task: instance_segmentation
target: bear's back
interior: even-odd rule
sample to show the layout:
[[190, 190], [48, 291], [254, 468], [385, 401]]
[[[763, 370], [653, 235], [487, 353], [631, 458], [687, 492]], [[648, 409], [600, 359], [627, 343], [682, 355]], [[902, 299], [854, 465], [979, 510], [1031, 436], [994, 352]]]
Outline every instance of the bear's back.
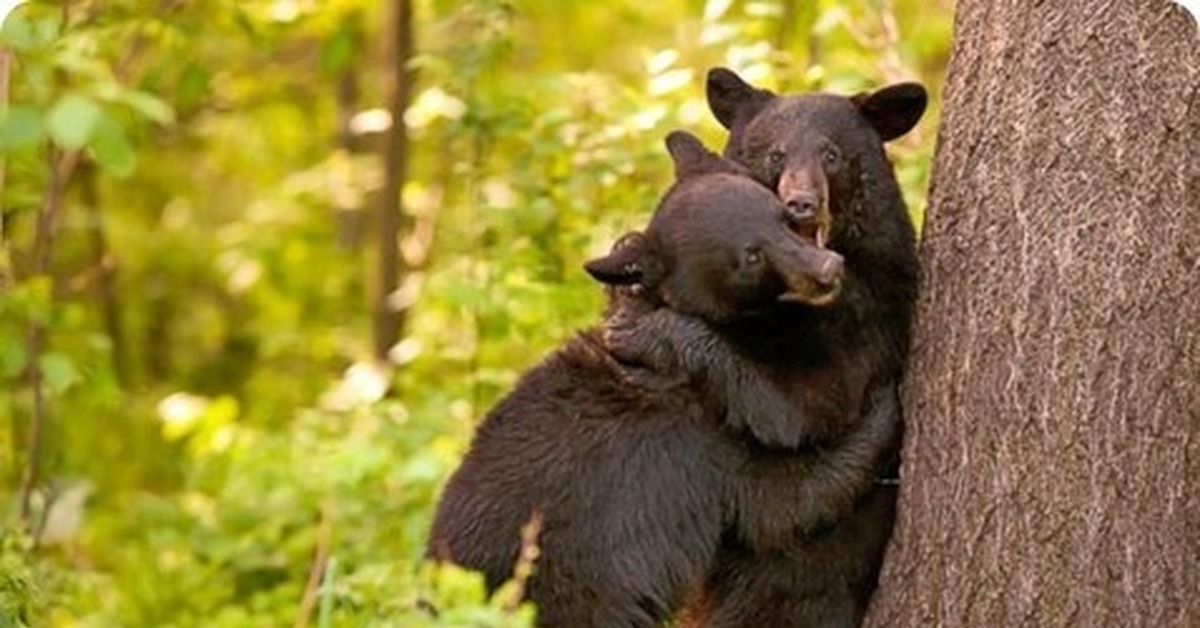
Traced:
[[[430, 551], [435, 557], [483, 571], [491, 588], [510, 577], [520, 549], [520, 529], [537, 516], [540, 520], [540, 556], [530, 589], [545, 625], [589, 625], [592, 619], [562, 613], [581, 613], [580, 590], [610, 598], [598, 605], [647, 606], [647, 621], [658, 621], [683, 602], [680, 596], [697, 577], [715, 549], [729, 495], [724, 480], [740, 455], [722, 434], [718, 419], [702, 406], [698, 394], [682, 381], [654, 375], [632, 381], [628, 370], [609, 356], [596, 330], [575, 337], [525, 374], [510, 393], [485, 417], [461, 466], [448, 482], [431, 532]], [[663, 552], [677, 555], [661, 561]]]

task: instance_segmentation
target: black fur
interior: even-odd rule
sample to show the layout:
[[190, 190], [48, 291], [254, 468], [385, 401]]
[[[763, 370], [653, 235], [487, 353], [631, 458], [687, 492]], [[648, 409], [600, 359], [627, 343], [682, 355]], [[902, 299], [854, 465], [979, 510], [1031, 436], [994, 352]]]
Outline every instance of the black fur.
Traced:
[[[792, 333], [808, 326], [806, 301], [819, 301], [840, 290], [841, 258], [792, 233], [786, 209], [768, 190], [744, 176], [741, 169], [705, 150], [694, 138], [676, 132], [668, 140], [679, 179], [664, 198], [645, 232], [622, 239], [610, 254], [588, 264], [588, 272], [616, 289], [618, 303], [606, 329], [582, 333], [522, 377], [516, 388], [485, 417], [465, 459], [448, 484], [436, 514], [429, 544], [429, 555], [484, 571], [490, 588], [510, 577], [520, 548], [520, 528], [536, 515], [541, 517], [540, 554], [529, 587], [542, 626], [654, 626], [671, 617], [710, 574], [718, 548], [744, 545], [760, 552], [788, 549], [792, 538], [830, 527], [866, 489], [897, 430], [897, 401], [889, 388], [872, 395], [833, 394], [857, 427], [820, 448], [776, 449], [765, 447], [742, 412], [757, 416], [759, 402], [788, 413], [796, 386], [786, 370], [756, 360], [793, 359], [805, 336]], [[608, 346], [622, 335], [636, 341], [639, 322], [664, 303], [697, 327], [682, 327], [678, 344], [654, 363], [626, 361]], [[778, 331], [796, 339], [786, 347], [772, 349], [765, 334]]]
[[[724, 155], [739, 162], [786, 203], [790, 223], [845, 257], [839, 297], [829, 304], [750, 318], [723, 327], [719, 335], [708, 334], [705, 324], [666, 308], [650, 311], [630, 297], [623, 302], [639, 316], [615, 317], [624, 322], [610, 335], [615, 352], [623, 358], [701, 375], [717, 373], [705, 383], [717, 394], [723, 391], [733, 426], [741, 420], [766, 450], [753, 458], [756, 463], [796, 455], [793, 448], [880, 437], [871, 445], [891, 453], [894, 474], [899, 438], [893, 433], [872, 432], [868, 426], [883, 422], [870, 412], [893, 412], [892, 423], [901, 421], [896, 391], [902, 375], [917, 281], [914, 231], [881, 144], [908, 131], [923, 113], [926, 92], [917, 84], [903, 84], [850, 98], [821, 94], [780, 97], [744, 83], [733, 71], [717, 68], [709, 73], [708, 94], [712, 113], [731, 131]], [[687, 610], [684, 626], [857, 627], [866, 608], [894, 516], [895, 487], [871, 483], [877, 468], [860, 465], [811, 469], [808, 479], [824, 474], [832, 482], [868, 488], [844, 501], [821, 504], [828, 516], [842, 520], [818, 538], [781, 509], [749, 510], [770, 515], [769, 532], [755, 535], [744, 526], [726, 532], [711, 571]], [[701, 337], [733, 346], [719, 351], [699, 350]], [[770, 501], [784, 499], [768, 489], [760, 498]], [[795, 512], [811, 513], [814, 504], [805, 504]]]
[[[811, 344], [827, 347], [828, 362], [801, 366], [800, 373], [816, 367], [851, 400], [867, 396], [895, 399], [908, 350], [918, 271], [913, 227], [881, 143], [910, 131], [925, 110], [926, 96], [922, 86], [908, 82], [848, 98], [827, 94], [777, 96], [749, 85], [728, 69], [716, 68], [708, 74], [708, 99], [713, 113], [730, 132], [724, 154], [745, 166], [757, 180], [775, 190], [782, 201], [812, 224], [815, 237], [845, 257], [845, 275], [840, 296], [832, 306], [812, 310], [802, 333], [779, 330], [782, 337], [809, 336]], [[691, 607], [687, 624], [712, 627], [851, 627], [859, 625], [872, 591], [894, 516], [896, 487], [880, 483], [859, 501], [853, 513], [819, 539], [797, 534], [781, 549], [762, 552], [740, 539], [727, 537], [718, 551], [716, 564]], [[843, 404], [849, 415], [805, 401], [813, 410], [803, 419], [808, 435], [819, 440], [856, 423], [854, 403]], [[899, 437], [888, 446], [892, 453], [891, 474], [897, 469]], [[819, 385], [819, 377], [810, 381], [798, 380], [798, 386]], [[892, 406], [899, 423], [899, 404]]]

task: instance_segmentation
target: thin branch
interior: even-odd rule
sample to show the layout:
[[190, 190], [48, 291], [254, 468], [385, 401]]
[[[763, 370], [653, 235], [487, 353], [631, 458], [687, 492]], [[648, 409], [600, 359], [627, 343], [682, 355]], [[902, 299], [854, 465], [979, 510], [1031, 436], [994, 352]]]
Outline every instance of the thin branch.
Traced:
[[[39, 362], [45, 343], [46, 329], [44, 324], [35, 320], [30, 323], [27, 335], [28, 380], [32, 394], [32, 413], [27, 438], [28, 456], [20, 491], [20, 517], [26, 527], [31, 529], [32, 497], [40, 481], [42, 452], [47, 413], [44, 381]], [[83, 158], [81, 150], [62, 151], [52, 148], [50, 152], [50, 178], [41, 208], [37, 216], [33, 247], [33, 277], [48, 275], [67, 188]], [[145, 38], [140, 32], [126, 55], [115, 68], [114, 75], [119, 81], [125, 79], [134, 60], [143, 53]], [[6, 51], [0, 51], [0, 97], [7, 103], [9, 83], [9, 56]], [[60, 31], [64, 32], [71, 26], [71, 0], [63, 0], [60, 5]], [[0, 289], [7, 283], [7, 242], [5, 241], [0, 260]], [[171, 12], [184, 4], [179, 0], [170, 0], [165, 6]], [[0, 160], [0, 193], [3, 189], [4, 162]], [[0, 221], [0, 236], [4, 224]], [[120, 338], [113, 337], [115, 344]]]
[[[32, 522], [32, 496], [40, 480], [40, 471], [46, 416], [44, 383], [39, 362], [44, 345], [45, 325], [36, 319], [29, 326], [27, 337], [28, 378], [33, 397], [32, 413], [27, 440], [28, 455], [27, 464], [21, 486], [20, 511], [21, 520], [28, 528]], [[79, 163], [81, 153], [76, 150], [64, 154], [54, 149], [51, 153], [50, 179], [43, 204], [37, 218], [34, 248], [34, 276], [41, 276], [48, 273], [60, 215], [67, 185]]]
[[309, 575], [294, 626], [296, 628], [306, 628], [317, 602], [318, 596], [330, 559], [331, 533], [332, 521], [331, 512], [332, 508], [329, 502], [324, 502], [320, 509], [316, 546], [313, 560], [310, 567]]
[[[0, 294], [9, 288], [12, 282], [10, 253], [6, 228], [4, 194], [6, 188], [7, 162], [6, 153], [0, 150]], [[7, 110], [9, 101], [12, 54], [6, 47], [0, 45], [0, 113]]]
[[[6, 207], [4, 202], [7, 178], [7, 160], [5, 152], [0, 151], [0, 294], [5, 293], [13, 283], [12, 261], [5, 216]], [[6, 110], [9, 102], [12, 54], [6, 47], [0, 45], [0, 111]], [[11, 446], [13, 455], [12, 460], [19, 460], [20, 441], [18, 422], [14, 421], [11, 424]]]

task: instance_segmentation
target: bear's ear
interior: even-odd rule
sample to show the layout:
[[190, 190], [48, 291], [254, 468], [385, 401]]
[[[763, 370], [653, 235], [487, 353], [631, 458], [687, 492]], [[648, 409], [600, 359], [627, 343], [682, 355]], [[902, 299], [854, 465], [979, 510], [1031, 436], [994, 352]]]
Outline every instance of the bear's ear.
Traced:
[[717, 67], [709, 70], [706, 82], [706, 96], [710, 109], [722, 126], [731, 131], [749, 121], [770, 102], [777, 96], [768, 90], [756, 88], [742, 80], [737, 74], [727, 68]]
[[675, 177], [677, 181], [694, 176], [718, 172], [741, 173], [740, 167], [734, 163], [708, 150], [696, 136], [684, 131], [677, 130], [669, 133], [665, 140], [666, 147], [672, 158], [675, 166]]
[[585, 263], [584, 268], [593, 278], [607, 285], [629, 285], [643, 283], [646, 278], [649, 255], [649, 245], [646, 236], [640, 232], [630, 232], [618, 239], [608, 254]]
[[922, 116], [927, 103], [927, 94], [925, 88], [918, 83], [907, 82], [888, 86], [874, 92], [855, 95], [850, 99], [858, 109], [861, 115], [867, 119], [884, 142], [900, 137], [913, 128]]

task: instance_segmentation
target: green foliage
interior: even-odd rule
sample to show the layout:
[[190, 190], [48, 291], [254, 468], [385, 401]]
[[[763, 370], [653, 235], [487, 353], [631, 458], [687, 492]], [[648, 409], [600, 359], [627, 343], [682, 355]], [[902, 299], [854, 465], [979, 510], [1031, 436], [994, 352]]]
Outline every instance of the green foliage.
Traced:
[[[412, 153], [404, 195], [409, 271], [398, 299], [409, 306], [404, 338], [383, 367], [368, 360], [375, 204], [383, 175], [379, 166], [385, 6], [371, 0], [155, 2], [25, 2], [4, 23], [0, 44], [11, 60], [10, 89], [0, 106], [0, 210], [0, 483], [11, 498], [0, 500], [0, 625], [287, 626], [303, 614], [310, 625], [529, 626], [535, 610], [519, 602], [520, 582], [487, 597], [478, 575], [423, 563], [423, 546], [438, 489], [461, 457], [478, 417], [544, 352], [598, 319], [604, 298], [580, 267], [625, 232], [643, 225], [671, 175], [661, 140], [672, 128], [691, 128], [717, 148], [724, 137], [703, 103], [703, 70], [729, 64], [756, 82], [781, 91], [824, 89], [849, 92], [911, 77], [937, 88], [949, 46], [950, 6], [912, 0], [561, 3], [489, 0], [417, 3], [418, 87], [407, 117]], [[915, 213], [923, 207], [937, 109], [892, 151], [898, 175]], [[41, 375], [45, 425], [41, 469], [30, 521], [21, 521], [20, 496], [36, 412], [30, 369]], [[59, 169], [76, 155], [48, 245], [42, 223]], [[49, 246], [49, 269], [38, 270], [38, 246]]]

